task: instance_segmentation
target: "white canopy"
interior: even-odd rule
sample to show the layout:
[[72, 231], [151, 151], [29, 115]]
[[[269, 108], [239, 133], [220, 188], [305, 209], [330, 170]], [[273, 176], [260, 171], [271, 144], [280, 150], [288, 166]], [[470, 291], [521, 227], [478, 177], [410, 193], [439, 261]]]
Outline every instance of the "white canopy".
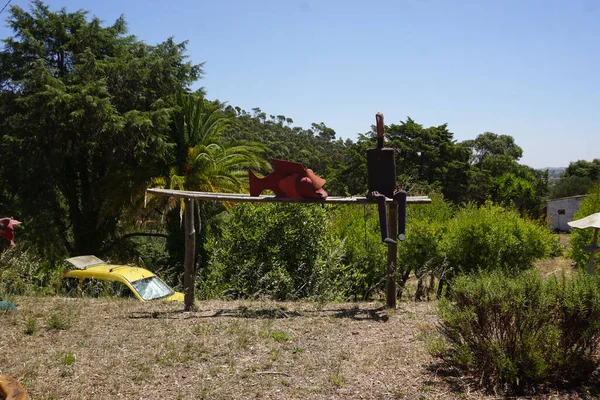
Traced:
[[568, 221], [568, 225], [574, 228], [578, 228], [582, 229], [589, 228], [593, 228], [600, 229], [600, 213], [595, 213], [581, 219], [569, 222]]

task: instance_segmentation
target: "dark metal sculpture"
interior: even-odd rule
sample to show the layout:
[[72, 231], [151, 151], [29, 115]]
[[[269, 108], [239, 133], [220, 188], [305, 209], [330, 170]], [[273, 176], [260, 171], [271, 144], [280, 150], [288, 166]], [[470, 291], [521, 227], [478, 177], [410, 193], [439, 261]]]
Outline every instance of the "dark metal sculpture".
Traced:
[[276, 197], [285, 198], [326, 198], [329, 194], [322, 188], [326, 181], [318, 176], [310, 169], [306, 169], [301, 163], [272, 159], [274, 171], [263, 178], [259, 178], [249, 169], [250, 196], [259, 196], [263, 190], [271, 190], [275, 193]]
[[386, 210], [386, 198], [393, 198], [398, 204], [398, 239], [403, 241], [405, 237], [406, 217], [406, 203], [407, 193], [403, 190], [396, 188], [396, 180], [395, 152], [393, 148], [387, 148], [383, 147], [385, 128], [383, 114], [378, 112], [376, 115], [377, 139], [377, 147], [372, 149], [367, 149], [368, 183], [368, 192], [366, 197], [375, 201], [378, 203], [378, 208], [382, 241], [389, 244], [394, 244], [397, 242], [388, 236], [388, 230]]

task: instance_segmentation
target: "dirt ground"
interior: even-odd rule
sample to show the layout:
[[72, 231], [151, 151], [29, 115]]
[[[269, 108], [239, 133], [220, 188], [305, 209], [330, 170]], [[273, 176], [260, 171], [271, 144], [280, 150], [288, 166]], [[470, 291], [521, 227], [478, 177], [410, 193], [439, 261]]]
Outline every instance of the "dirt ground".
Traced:
[[0, 344], [0, 373], [15, 376], [27, 388], [31, 399], [372, 399], [448, 399], [495, 398], [474, 389], [475, 385], [444, 367], [435, 355], [444, 346], [436, 332], [435, 302], [400, 301], [397, 310], [386, 311], [380, 303], [343, 304], [281, 303], [266, 301], [223, 301], [197, 302], [197, 312], [182, 312], [182, 304], [148, 303], [117, 299], [84, 299], [16, 297], [18, 311], [0, 314], [2, 333]]

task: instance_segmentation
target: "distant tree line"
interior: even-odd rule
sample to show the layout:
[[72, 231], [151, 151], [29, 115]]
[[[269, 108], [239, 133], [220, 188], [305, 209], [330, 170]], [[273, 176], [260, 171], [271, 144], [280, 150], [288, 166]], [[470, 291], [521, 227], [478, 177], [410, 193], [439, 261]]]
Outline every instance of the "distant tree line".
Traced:
[[600, 159], [595, 159], [591, 161], [581, 160], [570, 163], [568, 167], [562, 172], [558, 180], [550, 187], [550, 198], [559, 198], [586, 194], [592, 187], [596, 183], [600, 182]]

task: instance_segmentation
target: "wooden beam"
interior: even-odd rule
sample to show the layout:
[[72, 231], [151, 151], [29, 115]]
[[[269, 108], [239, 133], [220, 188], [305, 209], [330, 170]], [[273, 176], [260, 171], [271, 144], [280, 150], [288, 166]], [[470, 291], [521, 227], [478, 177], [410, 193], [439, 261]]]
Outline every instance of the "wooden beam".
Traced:
[[[275, 202], [290, 203], [335, 204], [378, 204], [364, 197], [328, 197], [324, 199], [289, 198], [278, 198], [274, 196], [251, 196], [247, 194], [202, 192], [161, 189], [146, 189], [147, 194], [185, 199], [186, 208], [185, 215], [185, 260], [184, 285], [185, 311], [193, 310], [194, 294], [194, 276], [195, 238], [193, 208], [194, 200], [200, 200], [234, 202], [271, 203]], [[389, 308], [396, 308], [396, 297], [397, 245], [388, 245], [388, 258], [386, 280], [386, 303]], [[398, 205], [391, 199], [387, 199], [388, 207], [388, 222], [390, 237], [397, 237], [397, 222]], [[406, 204], [431, 204], [431, 199], [427, 196], [409, 196]]]
[[[199, 192], [162, 189], [147, 189], [146, 193], [160, 196], [201, 200], [223, 201], [230, 202], [250, 202], [263, 203], [274, 202], [297, 203], [334, 204], [377, 204], [373, 201], [369, 200], [365, 197], [339, 197], [331, 196], [324, 199], [288, 198], [278, 198], [274, 196], [251, 196], [247, 194], [225, 193]], [[410, 196], [406, 199], [408, 204], [431, 204], [431, 199], [427, 196]], [[387, 199], [387, 203], [392, 203], [393, 199]]]
[[185, 238], [184, 279], [184, 297], [185, 311], [192, 311], [194, 308], [194, 300], [195, 296], [194, 292], [195, 280], [195, 273], [194, 269], [195, 259], [195, 239], [194, 216], [194, 199], [186, 199], [184, 216], [185, 222]]
[[[386, 304], [388, 308], [396, 309], [396, 299], [397, 287], [396, 283], [397, 261], [397, 244], [388, 244], [387, 268], [386, 283]], [[395, 240], [397, 240], [398, 228], [398, 203], [394, 202], [388, 204], [388, 228], [389, 236]]]

